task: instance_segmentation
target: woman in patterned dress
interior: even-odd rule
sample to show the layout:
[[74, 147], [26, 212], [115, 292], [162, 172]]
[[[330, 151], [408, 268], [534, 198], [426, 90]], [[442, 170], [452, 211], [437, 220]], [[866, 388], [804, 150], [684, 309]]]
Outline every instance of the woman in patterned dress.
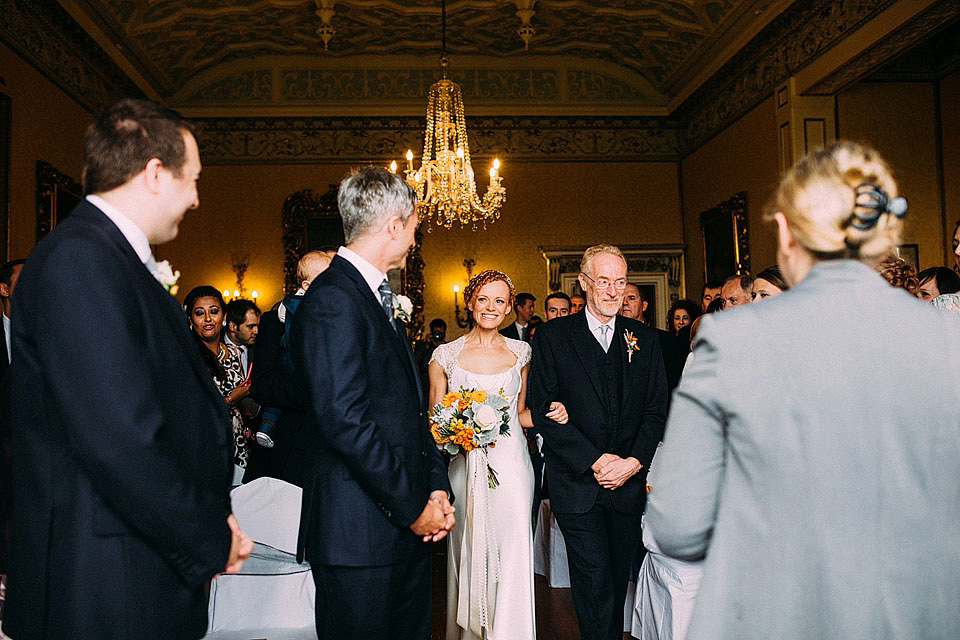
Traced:
[[201, 356], [212, 376], [215, 384], [224, 398], [231, 415], [234, 441], [234, 462], [237, 467], [245, 468], [248, 455], [249, 440], [237, 405], [241, 399], [249, 394], [249, 383], [242, 365], [241, 354], [235, 346], [224, 344], [220, 339], [225, 320], [225, 303], [219, 291], [212, 286], [202, 285], [193, 289], [187, 294], [184, 305], [187, 312], [191, 330], [199, 345]]

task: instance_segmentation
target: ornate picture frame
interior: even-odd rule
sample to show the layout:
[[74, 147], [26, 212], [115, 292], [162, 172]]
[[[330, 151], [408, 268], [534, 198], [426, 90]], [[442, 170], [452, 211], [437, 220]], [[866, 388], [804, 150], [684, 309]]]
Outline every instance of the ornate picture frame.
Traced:
[[743, 274], [750, 271], [749, 237], [747, 211], [747, 192], [739, 192], [729, 199], [712, 208], [700, 213], [700, 222], [704, 253], [704, 273], [705, 281], [721, 281], [730, 276]]
[[37, 210], [36, 229], [36, 238], [38, 242], [59, 223], [68, 216], [70, 212], [84, 197], [82, 186], [74, 179], [47, 162], [38, 160], [36, 164], [36, 178], [37, 182], [36, 201]]

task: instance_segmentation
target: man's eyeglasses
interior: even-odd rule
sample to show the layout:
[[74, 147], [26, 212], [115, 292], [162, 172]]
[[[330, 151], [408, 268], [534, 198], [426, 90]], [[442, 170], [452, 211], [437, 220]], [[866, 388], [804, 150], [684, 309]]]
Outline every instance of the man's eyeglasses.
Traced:
[[620, 279], [613, 281], [604, 278], [594, 279], [585, 273], [581, 272], [587, 279], [594, 283], [599, 290], [607, 290], [611, 285], [618, 291], [623, 291], [627, 285], [627, 281], [624, 279]]

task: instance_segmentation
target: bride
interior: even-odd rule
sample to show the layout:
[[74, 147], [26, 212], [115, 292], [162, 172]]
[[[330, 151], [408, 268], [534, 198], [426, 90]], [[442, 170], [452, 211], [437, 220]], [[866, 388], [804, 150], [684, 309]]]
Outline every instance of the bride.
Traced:
[[[449, 478], [457, 501], [458, 517], [448, 543], [447, 608], [446, 640], [535, 640], [533, 568], [533, 542], [530, 516], [533, 498], [534, 475], [522, 429], [533, 427], [525, 399], [531, 351], [530, 344], [500, 336], [498, 327], [511, 310], [515, 292], [511, 279], [500, 271], [486, 270], [473, 277], [464, 291], [465, 304], [472, 315], [473, 327], [465, 336], [436, 348], [429, 365], [430, 403], [434, 407], [449, 390], [474, 389], [501, 395], [510, 402], [510, 430], [485, 451], [478, 449], [454, 457], [449, 464]], [[548, 417], [564, 424], [567, 420], [565, 408], [559, 403], [553, 403]], [[495, 489], [488, 486], [486, 464], [494, 470], [500, 483]]]

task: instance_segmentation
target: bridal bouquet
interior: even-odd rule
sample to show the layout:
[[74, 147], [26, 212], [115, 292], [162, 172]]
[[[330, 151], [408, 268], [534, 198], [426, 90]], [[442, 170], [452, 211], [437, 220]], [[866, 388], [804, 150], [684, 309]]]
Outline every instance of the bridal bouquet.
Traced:
[[[489, 394], [485, 391], [461, 388], [458, 392], [447, 393], [440, 402], [434, 406], [431, 412], [430, 422], [431, 433], [438, 448], [452, 455], [479, 449], [494, 448], [497, 436], [509, 434], [509, 402], [500, 395]], [[488, 486], [495, 489], [499, 484], [495, 470], [487, 464]]]

